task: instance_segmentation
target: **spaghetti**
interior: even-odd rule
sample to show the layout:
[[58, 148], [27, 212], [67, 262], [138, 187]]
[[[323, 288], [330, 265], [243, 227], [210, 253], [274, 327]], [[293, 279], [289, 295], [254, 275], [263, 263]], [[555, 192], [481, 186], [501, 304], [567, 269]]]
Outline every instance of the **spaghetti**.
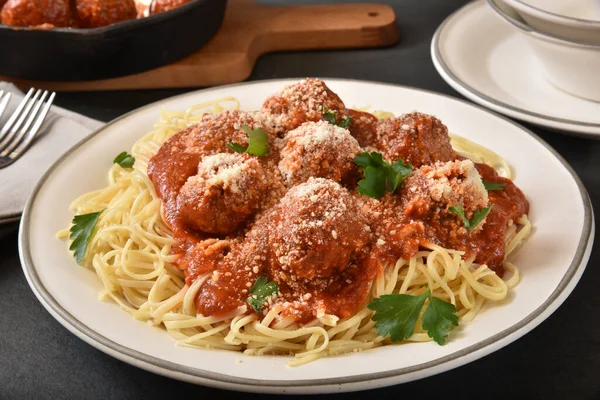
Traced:
[[[70, 205], [75, 214], [83, 214], [105, 209], [99, 219], [82, 265], [95, 271], [103, 286], [99, 299], [113, 301], [135, 318], [164, 328], [183, 346], [241, 351], [249, 355], [288, 354], [294, 357], [287, 365], [296, 366], [327, 356], [364, 350], [387, 344], [389, 340], [376, 334], [373, 312], [363, 305], [353, 314], [344, 318], [320, 310], [309, 322], [302, 323], [285, 312], [285, 303], [272, 303], [262, 318], [250, 311], [245, 303], [223, 314], [205, 316], [197, 313], [197, 300], [202, 288], [213, 276], [211, 272], [198, 274], [192, 282], [177, 264], [180, 255], [175, 250], [178, 245], [171, 228], [162, 215], [163, 202], [147, 172], [150, 160], [170, 137], [201, 120], [204, 113], [219, 113], [227, 109], [239, 109], [239, 104], [235, 98], [226, 98], [196, 105], [183, 112], [162, 111], [158, 122], [153, 130], [135, 143], [131, 152], [136, 161], [133, 169], [126, 169], [116, 164], [109, 170], [107, 187], [82, 195]], [[504, 236], [505, 251], [502, 266], [505, 271], [504, 279], [484, 263], [477, 263], [468, 251], [447, 249], [428, 241], [420, 241], [418, 251], [408, 259], [401, 258], [389, 261], [382, 257], [380, 272], [376, 274], [368, 293], [367, 300], [387, 294], [423, 294], [428, 287], [433, 295], [456, 306], [461, 322], [472, 321], [487, 301], [502, 301], [520, 279], [519, 269], [506, 259], [529, 237], [532, 227], [525, 214], [511, 222]], [[511, 172], [505, 162], [491, 152], [463, 138], [453, 140], [459, 153], [504, 169], [505, 174]], [[235, 239], [203, 238], [195, 245], [205, 250], [232, 246]], [[432, 340], [423, 330], [419, 319], [415, 332], [408, 341], [427, 341]], [[60, 231], [59, 237], [66, 237], [69, 231]]]

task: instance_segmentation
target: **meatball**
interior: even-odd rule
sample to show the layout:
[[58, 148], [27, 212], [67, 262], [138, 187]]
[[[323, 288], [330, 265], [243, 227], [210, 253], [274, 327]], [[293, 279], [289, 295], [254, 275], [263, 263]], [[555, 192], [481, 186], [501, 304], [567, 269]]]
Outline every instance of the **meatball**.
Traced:
[[135, 19], [137, 16], [137, 10], [134, 0], [75, 0], [75, 16], [81, 28], [95, 28], [104, 26], [127, 20]]
[[234, 142], [246, 146], [249, 139], [247, 133], [241, 129], [241, 125], [247, 125], [254, 129], [257, 125], [252, 114], [244, 113], [234, 110], [228, 110], [217, 114], [204, 114], [199, 122], [174, 135], [163, 144], [157, 153], [150, 161], [148, 165], [148, 173], [163, 201], [177, 194], [179, 190], [189, 177], [195, 174], [202, 157], [224, 152], [232, 152], [227, 147], [227, 143]]
[[324, 109], [334, 112], [338, 118], [345, 116], [345, 106], [341, 99], [324, 84], [322, 80], [309, 78], [296, 84], [287, 87], [278, 94], [270, 97], [265, 101], [259, 114], [259, 117], [267, 129], [281, 136], [285, 133], [299, 126], [303, 123], [309, 121], [318, 121], [322, 119]]
[[447, 162], [455, 159], [455, 154], [451, 146], [447, 128], [441, 121], [432, 116], [418, 112], [414, 112], [396, 118], [392, 118], [381, 121], [377, 127], [375, 147], [383, 151], [384, 157], [393, 163], [399, 159], [416, 167], [440, 161]]
[[69, 0], [8, 0], [2, 9], [0, 16], [0, 20], [2, 24], [16, 26], [39, 26], [44, 25], [48, 27], [68, 27], [72, 25], [72, 14]]
[[348, 130], [322, 121], [318, 122], [308, 122], [289, 132], [285, 139], [286, 144], [281, 153], [281, 159], [279, 163], [279, 169], [287, 185], [293, 186], [306, 181], [311, 177], [318, 177], [327, 178], [337, 182], [341, 181], [356, 168], [353, 162], [354, 157], [360, 153], [361, 149], [357, 141], [350, 134]]
[[178, 206], [184, 223], [190, 227], [201, 232], [225, 235], [235, 232], [240, 226], [260, 208], [262, 198], [267, 186], [265, 174], [258, 160], [254, 157], [241, 154], [220, 153], [215, 155], [204, 157], [198, 168], [198, 173], [188, 179], [181, 189], [177, 199]]
[[348, 191], [335, 182], [321, 178], [313, 178], [289, 190], [267, 219], [269, 233], [267, 246], [271, 252], [268, 263], [269, 271], [275, 282], [295, 288], [310, 286], [328, 285], [323, 281], [338, 275], [353, 263], [363, 247], [370, 241], [370, 235], [364, 228], [367, 222], [365, 217]]
[[[449, 207], [457, 206], [462, 208], [467, 219], [471, 219], [473, 215], [477, 210], [487, 207], [489, 202], [488, 193], [474, 164], [471, 160], [464, 160], [423, 166], [415, 171], [405, 182], [400, 195], [405, 201], [404, 211], [405, 215], [411, 218], [429, 221], [429, 226], [461, 233], [467, 233], [459, 216], [449, 211]], [[476, 226], [475, 231], [479, 230], [483, 225], [484, 220]]]
[[204, 114], [201, 120], [196, 124], [179, 133], [180, 138], [177, 140], [178, 152], [196, 153], [207, 155], [231, 151], [227, 148], [227, 144], [234, 142], [247, 147], [248, 141], [248, 134], [241, 128], [244, 124], [252, 129], [262, 127], [257, 122], [253, 113], [241, 112], [237, 110], [227, 110], [220, 113], [214, 114]]
[[351, 134], [358, 142], [363, 147], [369, 147], [375, 145], [376, 132], [379, 121], [377, 117], [367, 112], [360, 111], [349, 109], [347, 112], [350, 117], [352, 117], [351, 123], [349, 129]]
[[150, 6], [150, 14], [155, 14], [164, 12], [169, 11], [178, 7], [188, 3], [192, 0], [153, 0]]

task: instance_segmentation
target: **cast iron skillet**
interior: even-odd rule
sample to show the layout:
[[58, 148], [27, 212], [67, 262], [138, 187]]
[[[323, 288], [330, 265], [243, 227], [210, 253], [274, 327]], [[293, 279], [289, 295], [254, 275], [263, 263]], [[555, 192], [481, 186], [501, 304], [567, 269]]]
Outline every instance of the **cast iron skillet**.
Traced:
[[133, 74], [171, 63], [192, 53], [204, 45], [218, 30], [223, 20], [227, 0], [195, 0], [173, 10], [139, 19], [121, 22], [100, 28], [88, 29], [56, 28], [48, 30], [15, 27], [0, 25], [0, 74], [27, 79], [53, 81], [70, 81], [102, 79]]

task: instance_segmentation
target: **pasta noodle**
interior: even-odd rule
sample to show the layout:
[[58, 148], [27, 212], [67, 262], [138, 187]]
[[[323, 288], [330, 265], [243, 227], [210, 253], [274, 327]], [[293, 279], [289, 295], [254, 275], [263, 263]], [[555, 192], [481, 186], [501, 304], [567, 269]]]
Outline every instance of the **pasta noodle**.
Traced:
[[[199, 120], [203, 112], [219, 112], [226, 108], [239, 108], [236, 98], [225, 98], [196, 105], [183, 112], [162, 111], [159, 120], [153, 130], [134, 144], [131, 152], [136, 161], [133, 169], [125, 169], [114, 163], [108, 174], [108, 186], [85, 194], [73, 202], [71, 208], [77, 215], [104, 209], [82, 264], [95, 271], [103, 286], [98, 298], [113, 301], [135, 318], [162, 327], [183, 346], [241, 351], [249, 355], [288, 354], [293, 356], [289, 366], [298, 366], [325, 356], [354, 352], [373, 348], [390, 342], [375, 333], [375, 322], [371, 320], [373, 312], [364, 306], [354, 315], [344, 320], [325, 313], [309, 324], [301, 326], [281, 315], [281, 307], [273, 306], [260, 322], [256, 314], [247, 312], [247, 306], [242, 306], [222, 317], [197, 316], [194, 299], [209, 274], [197, 278], [190, 286], [186, 286], [184, 272], [174, 265], [175, 257], [170, 251], [175, 242], [161, 215], [161, 202], [146, 172], [149, 160], [170, 136]], [[428, 286], [433, 295], [456, 306], [461, 322], [472, 321], [487, 301], [502, 301], [510, 290], [518, 284], [520, 277], [518, 268], [508, 261], [503, 262], [507, 279], [501, 279], [488, 267], [463, 258], [462, 252], [427, 244], [410, 260], [400, 259], [384, 268], [372, 285], [371, 298], [393, 293], [421, 295]], [[477, 161], [484, 161], [509, 173], [510, 169], [503, 160], [492, 152], [458, 136], [452, 136], [452, 142], [458, 152]], [[527, 238], [533, 229], [525, 214], [508, 231], [506, 238], [506, 256], [510, 256]], [[417, 331], [407, 340], [419, 342], [431, 340], [417, 322]], [[218, 241], [212, 239], [202, 242], [202, 246], [216, 245]], [[59, 237], [68, 237], [68, 230], [59, 232]]]

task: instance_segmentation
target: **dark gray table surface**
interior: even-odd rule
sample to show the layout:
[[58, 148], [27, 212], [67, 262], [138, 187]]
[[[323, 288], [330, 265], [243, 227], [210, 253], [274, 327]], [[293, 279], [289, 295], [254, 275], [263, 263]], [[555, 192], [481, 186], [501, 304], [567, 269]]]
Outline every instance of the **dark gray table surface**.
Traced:
[[[117, 360], [99, 351], [72, 335], [48, 314], [36, 299], [25, 281], [18, 258], [16, 225], [0, 236], [0, 338], [0, 399], [151, 399], [234, 398], [238, 393], [192, 385], [152, 374]], [[415, 382], [371, 391], [336, 395], [340, 399], [361, 398], [366, 395], [372, 398], [421, 398], [466, 399], [475, 398], [498, 399], [600, 399], [600, 289], [600, 255], [594, 251], [585, 273], [573, 293], [557, 311], [538, 327], [519, 340], [492, 354], [459, 368]], [[402, 42], [392, 48], [365, 50], [284, 53], [263, 56], [258, 62], [251, 79], [317, 76], [350, 78], [381, 81], [418, 87], [462, 98], [444, 82], [434, 69], [429, 53], [430, 40], [435, 30], [445, 17], [464, 4], [465, 0], [388, 0], [397, 13]], [[107, 121], [147, 103], [181, 93], [187, 90], [154, 90], [105, 93], [60, 93], [57, 98], [58, 105], [95, 118]], [[559, 151], [575, 169], [587, 188], [596, 209], [600, 209], [600, 141], [568, 136], [524, 124]], [[553, 181], [550, 177], [540, 177], [540, 184]], [[267, 396], [248, 394], [245, 398], [262, 398]]]

